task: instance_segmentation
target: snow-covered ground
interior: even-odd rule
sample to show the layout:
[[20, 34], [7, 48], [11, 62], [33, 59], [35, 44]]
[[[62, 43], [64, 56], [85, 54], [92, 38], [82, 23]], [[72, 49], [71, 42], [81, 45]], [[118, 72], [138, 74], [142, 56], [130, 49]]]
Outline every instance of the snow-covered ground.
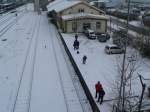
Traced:
[[[67, 45], [83, 76], [94, 98], [95, 94], [95, 83], [99, 80], [102, 84], [106, 93], [104, 100], [108, 100], [115, 99], [116, 95], [116, 91], [115, 88], [116, 82], [119, 78], [121, 76], [119, 76], [117, 67], [122, 61], [122, 55], [109, 55], [104, 52], [105, 45], [110, 44], [112, 44], [111, 40], [105, 43], [101, 43], [97, 41], [99, 40], [92, 40], [86, 39], [88, 38], [81, 34], [79, 34], [80, 49], [79, 50], [80, 53], [78, 55], [77, 52], [73, 50], [74, 34], [68, 34], [62, 33], [62, 35]], [[140, 95], [141, 93], [141, 88], [142, 90], [140, 83], [137, 73], [137, 72], [144, 76], [145, 78], [149, 78], [150, 80], [150, 76], [148, 75], [150, 71], [149, 67], [147, 65], [149, 65], [150, 65], [150, 60], [146, 61], [139, 56], [137, 63], [138, 68], [135, 72], [133, 78], [132, 76], [133, 83], [132, 81], [132, 86], [134, 95]], [[101, 112], [105, 112], [109, 110], [109, 112], [111, 108], [109, 108], [112, 102], [106, 102], [101, 106], [99, 105]], [[82, 57], [85, 55], [87, 55], [87, 62], [84, 66], [84, 64], [82, 64]], [[128, 54], [131, 55], [133, 52], [133, 50], [129, 48], [128, 50]], [[149, 81], [147, 81], [146, 84], [150, 85]], [[144, 63], [146, 62], [147, 64], [146, 66]]]
[[[33, 10], [33, 4], [29, 4], [24, 6], [17, 9], [17, 16], [13, 13], [9, 13], [0, 17], [0, 100], [0, 112], [25, 112], [29, 111], [36, 112], [50, 111], [57, 112], [90, 112], [92, 111], [83, 90], [75, 73], [63, 48], [56, 29], [51, 23], [49, 23], [45, 13], [38, 15]], [[74, 39], [74, 34], [63, 34], [65, 40], [74, 58], [78, 65], [89, 88], [94, 98], [95, 95], [95, 90], [94, 86], [96, 82], [100, 80], [106, 92], [105, 100], [109, 99], [114, 98], [114, 85], [116, 81], [116, 77], [118, 76], [117, 68], [117, 64], [118, 64], [116, 55], [106, 55], [104, 52], [104, 48], [106, 44], [111, 43], [111, 41], [104, 43], [100, 43], [96, 40], [89, 40], [82, 35], [79, 36], [80, 46], [80, 54], [76, 54], [72, 46]], [[144, 59], [141, 64], [140, 68], [136, 71], [143, 75], [146, 78], [150, 78], [149, 75], [150, 69], [149, 71], [150, 64], [149, 60]], [[102, 106], [98, 105], [102, 112], [110, 112], [110, 102], [105, 102]], [[137, 94], [141, 90], [139, 80], [136, 80], [134, 85], [136, 85], [134, 90], [138, 90]], [[88, 55], [87, 64], [83, 65], [82, 60], [83, 55]], [[133, 78], [138, 79], [136, 76]]]
[[130, 23], [131, 25], [139, 27], [143, 25], [141, 21], [130, 21], [129, 25]]
[[[137, 27], [143, 27], [148, 28], [145, 26], [144, 25], [142, 21], [142, 18], [138, 20], [133, 20], [129, 22], [129, 24], [134, 26]], [[118, 18], [114, 16], [107, 15], [108, 18], [112, 18], [124, 23], [126, 23], [127, 20], [119, 18]]]
[[[111, 26], [112, 30], [116, 30], [119, 31], [121, 29], [125, 29], [125, 28], [113, 23], [111, 23]], [[130, 30], [128, 30], [128, 34], [131, 35], [131, 36], [136, 38], [136, 37], [140, 35], [140, 34], [137, 33], [137, 32]], [[110, 30], [110, 24], [108, 22], [108, 26]]]
[[[7, 29], [0, 38], [0, 83], [0, 112], [30, 112], [28, 111], [37, 112], [52, 112], [50, 111], [57, 112], [81, 112], [85, 111], [87, 112], [91, 112], [91, 108], [81, 87], [78, 80], [75, 76], [75, 72], [74, 72], [72, 67], [71, 67], [66, 55], [62, 50], [60, 42], [57, 38], [58, 34], [55, 27], [49, 23], [45, 12], [41, 15], [37, 15], [37, 13], [33, 12], [33, 5], [29, 4], [19, 10], [24, 14], [18, 18], [14, 17], [13, 25], [10, 25], [9, 29]], [[74, 79], [73, 81], [72, 76]]]

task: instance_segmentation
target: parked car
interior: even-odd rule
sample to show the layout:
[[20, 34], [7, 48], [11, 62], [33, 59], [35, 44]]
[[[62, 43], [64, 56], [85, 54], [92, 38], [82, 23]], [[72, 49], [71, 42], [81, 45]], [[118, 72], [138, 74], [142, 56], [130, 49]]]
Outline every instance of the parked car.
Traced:
[[120, 54], [124, 53], [124, 49], [118, 46], [113, 44], [114, 45], [106, 45], [105, 48], [105, 52], [108, 54]]
[[99, 33], [101, 34], [97, 34], [97, 39], [101, 42], [105, 42], [110, 39], [110, 35], [107, 33]]
[[86, 31], [84, 32], [86, 36], [90, 39], [96, 39], [96, 36], [94, 31], [90, 29], [86, 29], [88, 30], [84, 30]]
[[96, 33], [97, 37], [106, 37], [107, 41], [108, 40], [110, 39], [110, 35], [107, 33]]
[[106, 42], [107, 40], [106, 36], [102, 35], [97, 35], [97, 38], [99, 42]]

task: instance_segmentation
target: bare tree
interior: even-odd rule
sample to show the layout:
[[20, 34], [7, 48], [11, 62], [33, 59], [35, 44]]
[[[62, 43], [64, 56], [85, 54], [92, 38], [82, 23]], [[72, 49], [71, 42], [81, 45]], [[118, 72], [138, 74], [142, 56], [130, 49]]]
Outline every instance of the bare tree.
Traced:
[[139, 62], [140, 58], [139, 54], [136, 50], [132, 51], [131, 51], [132, 53], [131, 54], [126, 56], [127, 57], [126, 60], [124, 68], [124, 75], [123, 82], [126, 89], [125, 88], [124, 95], [124, 99], [123, 99], [122, 94], [120, 98], [120, 94], [120, 90], [119, 92], [120, 86], [119, 86], [121, 82], [120, 78], [121, 80], [122, 70], [122, 62], [120, 61], [122, 57], [120, 56], [117, 57], [117, 62], [118, 74], [116, 82], [115, 89], [118, 93], [116, 94], [118, 97], [117, 96], [117, 100], [118, 98], [117, 103], [119, 106], [117, 106], [118, 110], [118, 112], [121, 111], [122, 100], [124, 100], [124, 107], [124, 111], [127, 110], [132, 112], [133, 108], [134, 110], [135, 105], [137, 105], [138, 99], [137, 101], [137, 96], [135, 96], [132, 92], [133, 88], [132, 87], [132, 82], [134, 78], [135, 77], [137, 76], [134, 76], [138, 74], [135, 73], [136, 71], [140, 66]]

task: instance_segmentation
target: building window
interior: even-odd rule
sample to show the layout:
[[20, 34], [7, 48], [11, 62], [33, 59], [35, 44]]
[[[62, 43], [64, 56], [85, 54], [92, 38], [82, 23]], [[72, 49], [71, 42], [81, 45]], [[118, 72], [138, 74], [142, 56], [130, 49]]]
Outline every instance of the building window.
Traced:
[[79, 9], [78, 11], [79, 13], [83, 13], [84, 11], [84, 9]]
[[96, 22], [96, 29], [101, 29], [101, 22]]

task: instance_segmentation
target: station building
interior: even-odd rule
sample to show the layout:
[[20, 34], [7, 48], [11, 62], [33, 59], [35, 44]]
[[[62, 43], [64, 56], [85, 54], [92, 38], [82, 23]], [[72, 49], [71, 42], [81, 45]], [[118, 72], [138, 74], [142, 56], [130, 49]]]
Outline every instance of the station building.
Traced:
[[48, 6], [47, 4], [47, 8], [49, 12], [55, 11], [57, 15], [56, 15], [59, 28], [60, 28], [64, 31], [63, 32], [71, 33], [76, 32], [84, 32], [85, 29], [91, 29], [95, 31], [95, 32], [99, 32], [103, 33], [107, 31], [107, 18], [104, 11], [100, 10], [97, 8], [88, 4], [88, 3], [81, 1], [63, 1], [59, 0], [57, 1], [51, 2]]

